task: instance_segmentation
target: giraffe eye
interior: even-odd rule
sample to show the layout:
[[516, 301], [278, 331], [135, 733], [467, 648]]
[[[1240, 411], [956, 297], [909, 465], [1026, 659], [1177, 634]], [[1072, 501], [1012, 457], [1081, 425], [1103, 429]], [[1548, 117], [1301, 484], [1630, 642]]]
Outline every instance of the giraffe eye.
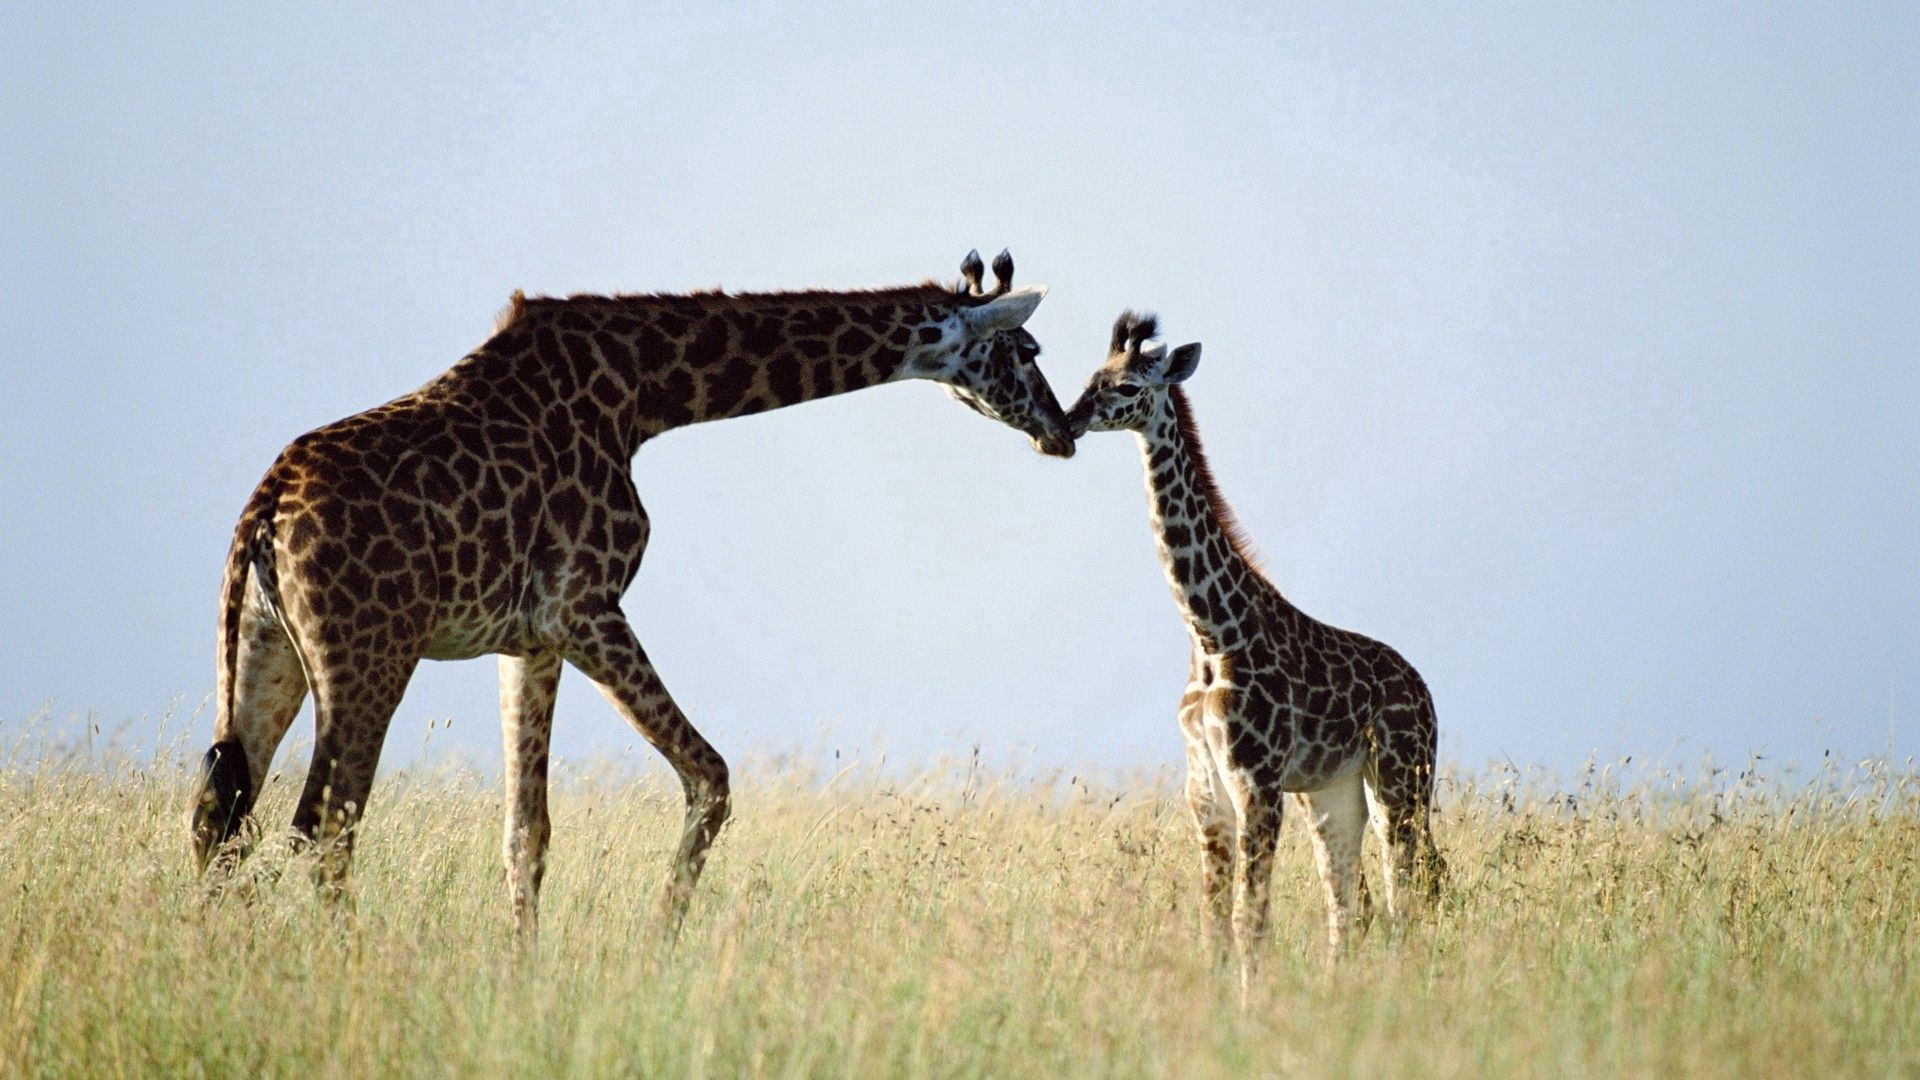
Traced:
[[1117, 394], [1124, 397], [1132, 397], [1138, 395], [1142, 389], [1140, 386], [1132, 384], [1119, 384], [1113, 387], [1113, 391]]

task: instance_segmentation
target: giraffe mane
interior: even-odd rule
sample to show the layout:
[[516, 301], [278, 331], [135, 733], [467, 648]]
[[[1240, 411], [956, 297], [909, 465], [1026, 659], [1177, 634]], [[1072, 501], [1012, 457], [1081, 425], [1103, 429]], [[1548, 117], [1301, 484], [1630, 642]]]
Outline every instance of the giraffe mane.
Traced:
[[1197, 475], [1200, 489], [1212, 515], [1234, 551], [1258, 574], [1264, 575], [1263, 560], [1214, 477], [1189, 400], [1181, 386], [1176, 384], [1168, 387], [1178, 426]]
[[528, 299], [522, 290], [516, 289], [511, 295], [507, 306], [496, 315], [494, 330], [496, 335], [514, 325], [524, 314]]
[[564, 297], [530, 296], [517, 289], [496, 322], [495, 333], [507, 329], [530, 314], [564, 308], [589, 309], [643, 305], [667, 305], [708, 310], [733, 304], [776, 303], [786, 305], [798, 305], [854, 301], [859, 302], [952, 304], [969, 308], [991, 302], [995, 296], [969, 294], [963, 285], [949, 285], [930, 279], [916, 285], [835, 290], [818, 289], [785, 291], [731, 292], [718, 288], [680, 293], [660, 293], [572, 294]]

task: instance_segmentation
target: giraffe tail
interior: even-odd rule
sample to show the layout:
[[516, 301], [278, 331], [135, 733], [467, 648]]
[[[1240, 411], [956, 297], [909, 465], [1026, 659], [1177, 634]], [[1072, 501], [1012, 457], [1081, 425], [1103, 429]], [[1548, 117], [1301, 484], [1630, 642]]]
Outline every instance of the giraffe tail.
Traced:
[[224, 573], [217, 642], [216, 740], [203, 757], [200, 784], [194, 799], [191, 824], [197, 867], [203, 873], [218, 850], [239, 831], [256, 801], [251, 769], [243, 744], [233, 736], [241, 614], [250, 574], [256, 574], [272, 597], [272, 518], [278, 503], [278, 488], [270, 479], [259, 486], [245, 508], [235, 529]]

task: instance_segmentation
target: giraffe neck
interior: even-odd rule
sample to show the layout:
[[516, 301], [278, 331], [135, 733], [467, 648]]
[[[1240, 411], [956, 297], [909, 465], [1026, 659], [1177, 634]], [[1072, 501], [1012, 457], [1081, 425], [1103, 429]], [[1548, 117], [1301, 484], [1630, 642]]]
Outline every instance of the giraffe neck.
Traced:
[[555, 385], [534, 387], [536, 394], [564, 404], [569, 420], [603, 422], [628, 457], [644, 440], [679, 426], [757, 413], [903, 378], [924, 354], [960, 340], [958, 311], [969, 299], [930, 285], [874, 292], [607, 297], [515, 301], [502, 329], [476, 356], [534, 357], [512, 363]]
[[1231, 510], [1214, 483], [1184, 391], [1171, 385], [1138, 436], [1144, 460], [1150, 515], [1168, 581], [1198, 643], [1212, 653], [1241, 645], [1252, 630], [1249, 619], [1255, 598], [1274, 591], [1254, 566]]

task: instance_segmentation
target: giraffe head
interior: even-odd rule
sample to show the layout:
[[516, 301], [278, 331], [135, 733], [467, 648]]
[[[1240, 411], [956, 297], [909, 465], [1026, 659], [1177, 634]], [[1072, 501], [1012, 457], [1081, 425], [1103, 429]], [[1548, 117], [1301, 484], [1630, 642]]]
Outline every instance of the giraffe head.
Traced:
[[1164, 343], [1152, 340], [1157, 333], [1157, 319], [1151, 314], [1138, 315], [1126, 310], [1114, 323], [1108, 360], [1091, 376], [1083, 393], [1068, 414], [1069, 429], [1075, 438], [1089, 431], [1144, 430], [1163, 404], [1172, 386], [1187, 379], [1196, 369], [1202, 346], [1196, 342], [1168, 350]]
[[1036, 362], [1041, 346], [1023, 326], [1048, 292], [1043, 285], [1012, 289], [1013, 261], [1005, 250], [992, 262], [996, 283], [989, 292], [982, 285], [983, 264], [976, 250], [962, 264], [963, 281], [954, 289], [959, 302], [939, 340], [919, 346], [904, 367], [905, 375], [939, 382], [952, 397], [978, 412], [1027, 434], [1038, 451], [1055, 457], [1071, 457], [1075, 448], [1062, 408]]

